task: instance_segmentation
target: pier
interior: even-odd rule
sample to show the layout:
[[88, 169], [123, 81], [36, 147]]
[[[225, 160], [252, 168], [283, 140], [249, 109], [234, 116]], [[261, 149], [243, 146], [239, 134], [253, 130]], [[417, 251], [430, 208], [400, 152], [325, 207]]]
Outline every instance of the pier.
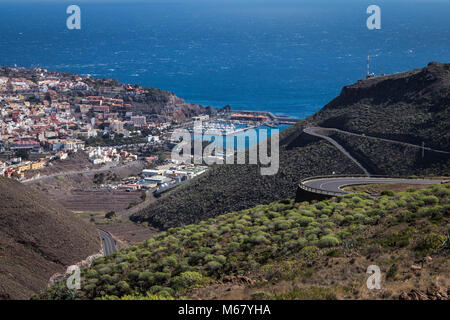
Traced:
[[300, 121], [301, 119], [285, 116], [277, 116], [272, 113], [273, 112], [263, 111], [262, 111], [240, 110], [230, 110], [230, 116], [235, 113], [242, 114], [251, 115], [255, 117], [262, 116], [266, 117], [273, 125], [286, 124], [294, 124]]

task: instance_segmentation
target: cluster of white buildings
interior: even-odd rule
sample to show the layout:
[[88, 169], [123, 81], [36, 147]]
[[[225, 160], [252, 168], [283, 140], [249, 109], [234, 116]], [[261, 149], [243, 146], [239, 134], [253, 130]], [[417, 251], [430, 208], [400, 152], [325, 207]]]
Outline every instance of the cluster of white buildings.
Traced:
[[91, 162], [96, 165], [100, 164], [113, 163], [118, 163], [122, 161], [126, 162], [129, 161], [133, 161], [137, 160], [137, 156], [127, 151], [119, 151], [113, 147], [90, 147], [85, 150]]
[[155, 192], [160, 192], [164, 191], [188, 181], [193, 178], [206, 172], [207, 168], [206, 166], [192, 165], [193, 164], [184, 165], [186, 164], [179, 165], [171, 163], [171, 164], [164, 165], [157, 167], [154, 169], [144, 169], [141, 174], [143, 178], [140, 183], [145, 186], [149, 188], [157, 188]]

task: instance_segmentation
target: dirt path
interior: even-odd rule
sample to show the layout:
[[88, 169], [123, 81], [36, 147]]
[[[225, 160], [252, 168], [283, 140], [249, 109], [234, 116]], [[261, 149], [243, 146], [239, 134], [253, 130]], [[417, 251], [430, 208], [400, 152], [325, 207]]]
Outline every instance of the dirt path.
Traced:
[[370, 176], [370, 174], [368, 170], [357, 160], [342, 146], [336, 141], [326, 135], [320, 133], [323, 129], [319, 127], [310, 127], [303, 130], [306, 133], [310, 135], [318, 137], [326, 140], [336, 147], [336, 148], [346, 156], [352, 161], [363, 171], [366, 176]]

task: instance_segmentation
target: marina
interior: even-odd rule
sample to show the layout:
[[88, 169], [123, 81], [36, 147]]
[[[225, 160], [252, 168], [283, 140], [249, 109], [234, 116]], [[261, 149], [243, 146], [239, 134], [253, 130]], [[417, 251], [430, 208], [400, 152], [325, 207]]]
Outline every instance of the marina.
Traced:
[[230, 110], [214, 120], [198, 121], [188, 130], [195, 135], [199, 135], [199, 134], [211, 136], [232, 136], [250, 130], [265, 127], [275, 129], [286, 124], [288, 126], [296, 123], [301, 120], [287, 116], [277, 116], [270, 112], [262, 111], [254, 111], [242, 110], [236, 111]]
[[244, 124], [239, 122], [235, 123], [228, 121], [224, 122], [220, 121], [215, 121], [217, 122], [212, 122], [198, 123], [191, 128], [190, 132], [196, 135], [202, 134], [212, 136], [230, 136], [256, 128], [264, 124]]

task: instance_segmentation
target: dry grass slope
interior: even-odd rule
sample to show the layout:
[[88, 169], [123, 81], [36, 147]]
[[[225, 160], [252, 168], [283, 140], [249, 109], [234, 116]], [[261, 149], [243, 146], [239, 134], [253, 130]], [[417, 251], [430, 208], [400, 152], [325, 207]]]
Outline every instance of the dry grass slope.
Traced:
[[100, 250], [100, 243], [97, 231], [94, 227], [82, 221], [72, 213], [50, 200], [41, 193], [10, 179], [0, 177], [0, 299], [26, 299], [46, 288], [49, 279], [52, 274], [63, 271], [64, 267], [82, 260]]

